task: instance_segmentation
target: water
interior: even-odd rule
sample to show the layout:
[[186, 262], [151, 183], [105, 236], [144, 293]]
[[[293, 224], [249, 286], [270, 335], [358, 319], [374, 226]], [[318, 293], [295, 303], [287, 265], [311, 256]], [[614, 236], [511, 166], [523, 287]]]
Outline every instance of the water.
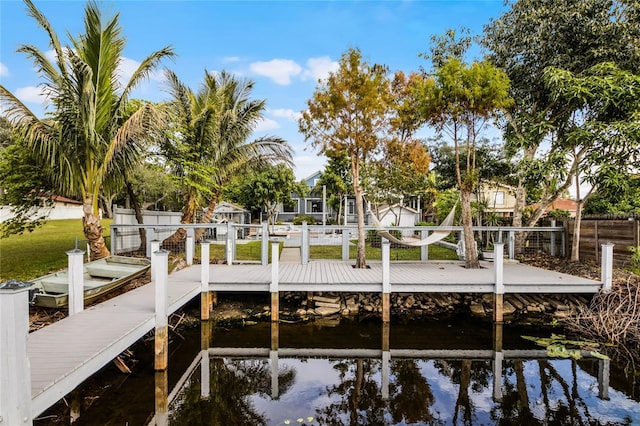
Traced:
[[[447, 320], [385, 326], [375, 321], [363, 322], [344, 320], [291, 325], [262, 323], [239, 329], [197, 328], [173, 339], [169, 373], [153, 373], [147, 365], [137, 365], [132, 376], [115, 375], [115, 381], [108, 368], [93, 386], [106, 388], [91, 404], [81, 403], [76, 424], [256, 425], [304, 424], [309, 425], [408, 425], [412, 424], [455, 425], [551, 425], [555, 424], [616, 425], [640, 424], [640, 393], [637, 384], [623, 375], [622, 366], [595, 358], [573, 360], [548, 358], [545, 352], [520, 335], [549, 335], [549, 331], [474, 323], [464, 320]], [[152, 352], [152, 347], [138, 348], [137, 353]]]

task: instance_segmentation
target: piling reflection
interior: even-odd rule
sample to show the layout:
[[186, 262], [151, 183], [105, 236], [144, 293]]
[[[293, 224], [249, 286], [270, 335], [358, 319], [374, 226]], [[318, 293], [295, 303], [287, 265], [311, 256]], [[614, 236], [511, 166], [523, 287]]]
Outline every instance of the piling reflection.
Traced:
[[[349, 349], [328, 347], [282, 347], [282, 325], [273, 322], [270, 326], [270, 345], [262, 348], [217, 346], [214, 334], [211, 347], [203, 347], [209, 340], [202, 335], [203, 349], [185, 375], [184, 385], [172, 395], [168, 419], [171, 424], [217, 425], [226, 424], [274, 425], [283, 424], [355, 425], [364, 424], [532, 424], [628, 424], [640, 419], [640, 404], [609, 388], [607, 361], [595, 359], [575, 360], [547, 359], [545, 351], [526, 346], [515, 349], [503, 344], [504, 326], [495, 324], [489, 348], [404, 348], [389, 344], [395, 330], [387, 324], [381, 326], [378, 348]], [[597, 370], [597, 377], [588, 373]]]

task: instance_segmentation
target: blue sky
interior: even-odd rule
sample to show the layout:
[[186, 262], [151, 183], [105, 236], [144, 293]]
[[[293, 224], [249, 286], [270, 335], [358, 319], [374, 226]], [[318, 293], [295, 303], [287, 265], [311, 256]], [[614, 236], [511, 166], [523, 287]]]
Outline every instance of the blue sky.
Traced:
[[[267, 111], [257, 133], [280, 136], [287, 140], [295, 150], [294, 157], [296, 177], [302, 178], [322, 168], [324, 162], [298, 132], [296, 119], [315, 89], [318, 80], [336, 67], [341, 54], [350, 47], [359, 47], [367, 62], [385, 64], [393, 71], [412, 72], [429, 65], [417, 55], [428, 50], [430, 35], [443, 33], [446, 29], [466, 26], [479, 35], [483, 26], [506, 10], [502, 0], [484, 1], [301, 1], [119, 1], [101, 1], [102, 9], [109, 15], [118, 12], [127, 44], [121, 72], [125, 75], [137, 66], [138, 62], [155, 50], [171, 44], [177, 55], [175, 60], [162, 64], [171, 69], [190, 87], [197, 90], [205, 71], [226, 70], [255, 81], [254, 97], [267, 100]], [[0, 0], [0, 82], [37, 114], [42, 115], [45, 109], [38, 87], [40, 81], [31, 63], [24, 54], [15, 52], [21, 44], [32, 44], [44, 51], [49, 50], [46, 35], [26, 13], [24, 2], [15, 0]], [[36, 6], [43, 12], [65, 45], [67, 32], [75, 36], [81, 33], [84, 1], [35, 1]], [[167, 99], [160, 73], [134, 93], [134, 97], [157, 101]]]

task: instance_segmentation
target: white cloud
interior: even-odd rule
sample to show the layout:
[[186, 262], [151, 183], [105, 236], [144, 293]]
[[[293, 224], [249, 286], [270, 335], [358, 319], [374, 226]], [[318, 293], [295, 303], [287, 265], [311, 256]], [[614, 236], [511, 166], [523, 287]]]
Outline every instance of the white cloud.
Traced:
[[241, 58], [238, 56], [228, 56], [230, 57], [225, 57], [221, 60], [225, 63], [230, 63], [237, 62], [241, 61]]
[[280, 108], [282, 109], [271, 109], [267, 111], [276, 117], [280, 117], [285, 118], [291, 121], [296, 121], [300, 119], [302, 115], [299, 111], [295, 111], [291, 109], [284, 109]]
[[256, 124], [255, 131], [258, 132], [264, 132], [280, 128], [280, 125], [274, 120], [272, 120], [267, 118], [263, 118], [261, 121]]
[[297, 155], [293, 157], [293, 162], [295, 166], [295, 174], [297, 181], [305, 178], [320, 170], [324, 170], [326, 164], [326, 160], [324, 158], [317, 155]]
[[291, 77], [299, 75], [302, 71], [302, 68], [295, 61], [287, 59], [274, 59], [267, 62], [255, 62], [250, 65], [250, 70], [256, 74], [265, 76], [271, 78], [278, 84], [283, 85], [287, 85], [291, 83]]
[[334, 72], [338, 70], [339, 64], [337, 61], [333, 61], [327, 56], [322, 56], [324, 57], [311, 58], [307, 60], [306, 64], [307, 68], [305, 70], [303, 74], [303, 79], [312, 79], [316, 81], [322, 79], [326, 79], [330, 72]]
[[42, 88], [33, 86], [29, 86], [25, 87], [16, 89], [15, 94], [17, 98], [26, 103], [32, 103], [45, 104], [48, 102], [48, 98], [44, 93]]
[[7, 76], [9, 75], [9, 71], [7, 67], [2, 63], [0, 61], [0, 76]]

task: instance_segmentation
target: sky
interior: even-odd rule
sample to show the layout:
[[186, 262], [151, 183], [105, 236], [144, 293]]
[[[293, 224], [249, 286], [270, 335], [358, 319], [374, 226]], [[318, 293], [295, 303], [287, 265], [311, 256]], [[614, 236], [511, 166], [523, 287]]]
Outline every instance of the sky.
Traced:
[[[194, 90], [199, 88], [205, 72], [228, 71], [255, 82], [254, 99], [266, 99], [265, 117], [256, 130], [255, 136], [270, 135], [285, 138], [293, 148], [296, 178], [301, 179], [323, 168], [325, 161], [298, 131], [297, 119], [320, 80], [336, 69], [341, 55], [349, 48], [359, 48], [366, 62], [387, 65], [391, 71], [413, 72], [430, 65], [418, 55], [429, 50], [430, 36], [444, 33], [449, 28], [468, 27], [473, 34], [481, 34], [484, 25], [497, 18], [506, 10], [502, 0], [482, 1], [432, 1], [428, 0], [348, 1], [205, 1], [101, 0], [99, 4], [106, 15], [120, 14], [120, 21], [127, 44], [121, 66], [122, 75], [126, 78], [147, 55], [166, 46], [172, 46], [177, 56], [163, 63], [162, 68], [170, 68], [186, 84]], [[0, 82], [39, 116], [44, 116], [47, 105], [40, 92], [40, 80], [31, 60], [16, 50], [22, 45], [33, 45], [45, 52], [50, 50], [47, 35], [26, 12], [25, 3], [17, 0], [0, 0]], [[68, 42], [67, 33], [75, 37], [82, 32], [84, 1], [33, 0], [35, 4], [47, 18], [64, 45]], [[161, 71], [133, 92], [133, 97], [156, 101], [169, 99]], [[478, 50], [473, 53], [478, 58], [482, 53]]]

